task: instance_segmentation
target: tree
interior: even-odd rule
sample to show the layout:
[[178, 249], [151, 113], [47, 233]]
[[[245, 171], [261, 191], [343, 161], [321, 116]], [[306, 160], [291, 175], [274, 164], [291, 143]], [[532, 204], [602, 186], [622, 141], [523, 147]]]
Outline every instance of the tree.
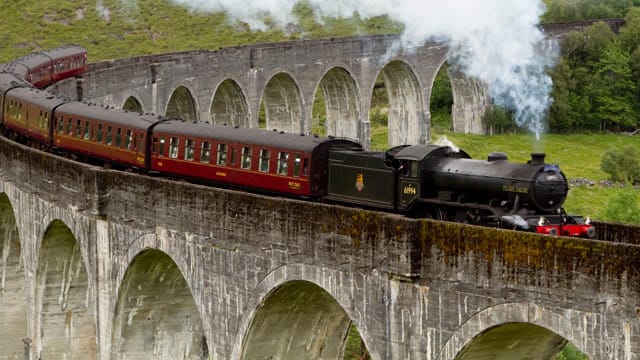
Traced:
[[572, 103], [575, 99], [575, 92], [576, 82], [573, 78], [572, 70], [566, 58], [562, 57], [556, 67], [550, 71], [550, 75], [553, 80], [553, 89], [552, 96], [554, 100], [551, 106], [549, 116], [549, 125], [551, 130], [555, 132], [568, 132], [574, 129], [576, 124], [576, 120], [579, 116], [578, 109]]
[[617, 41], [613, 41], [608, 47], [597, 64], [597, 75], [596, 79], [598, 86], [595, 98], [598, 117], [602, 120], [604, 129], [611, 129], [620, 130], [624, 129], [635, 128], [637, 121], [634, 110], [634, 97], [635, 87], [632, 81], [630, 59], [628, 53], [624, 52]]

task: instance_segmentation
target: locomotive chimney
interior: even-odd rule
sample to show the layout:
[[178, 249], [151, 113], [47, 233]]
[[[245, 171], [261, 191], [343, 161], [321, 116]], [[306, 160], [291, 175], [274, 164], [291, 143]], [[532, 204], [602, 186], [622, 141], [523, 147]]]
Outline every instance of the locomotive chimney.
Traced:
[[532, 153], [531, 155], [531, 159], [529, 163], [533, 165], [540, 165], [545, 163], [545, 158], [546, 154], [544, 153]]

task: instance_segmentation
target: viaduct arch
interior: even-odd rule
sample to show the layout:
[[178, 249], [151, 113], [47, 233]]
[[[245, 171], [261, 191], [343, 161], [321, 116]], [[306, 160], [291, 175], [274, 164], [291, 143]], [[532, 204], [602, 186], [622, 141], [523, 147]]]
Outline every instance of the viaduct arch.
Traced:
[[[252, 127], [260, 127], [260, 117], [264, 116], [264, 127], [292, 133], [311, 133], [314, 127], [325, 134], [356, 139], [367, 146], [371, 145], [369, 114], [373, 90], [379, 77], [384, 81], [389, 101], [389, 145], [428, 143], [430, 139], [430, 110], [431, 87], [438, 71], [446, 61], [447, 49], [439, 43], [429, 43], [415, 49], [389, 54], [388, 50], [399, 39], [397, 35], [376, 36], [298, 41], [227, 48], [215, 51], [198, 51], [147, 56], [90, 64], [90, 71], [78, 81], [71, 80], [56, 84], [49, 90], [73, 98], [89, 99], [105, 106], [120, 107], [127, 103], [128, 109], [150, 112], [202, 122], [224, 123]], [[452, 110], [455, 131], [482, 132], [481, 118], [490, 101], [486, 87], [460, 73], [450, 73], [455, 104]], [[319, 95], [324, 100], [326, 124], [313, 124], [313, 103]]]

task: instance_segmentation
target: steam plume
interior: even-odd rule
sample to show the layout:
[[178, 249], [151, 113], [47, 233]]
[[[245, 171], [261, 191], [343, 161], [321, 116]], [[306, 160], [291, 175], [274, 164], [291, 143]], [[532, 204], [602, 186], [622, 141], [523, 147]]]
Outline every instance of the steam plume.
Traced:
[[[430, 40], [445, 42], [450, 49], [450, 60], [468, 75], [489, 84], [492, 97], [496, 103], [514, 111], [519, 125], [527, 127], [538, 135], [544, 128], [543, 120], [552, 101], [550, 95], [552, 83], [545, 70], [554, 64], [557, 52], [556, 46], [546, 41], [538, 25], [540, 16], [546, 11], [542, 0], [452, 0], [445, 2], [438, 0], [306, 0], [314, 9], [319, 21], [324, 17], [350, 17], [357, 13], [362, 19], [386, 14], [391, 20], [404, 24], [404, 31], [399, 45], [406, 49], [421, 45]], [[297, 1], [290, 0], [171, 0], [176, 3], [185, 5], [196, 11], [224, 11], [232, 18], [245, 22], [254, 28], [265, 29], [264, 16], [282, 26], [295, 21], [292, 11]]]

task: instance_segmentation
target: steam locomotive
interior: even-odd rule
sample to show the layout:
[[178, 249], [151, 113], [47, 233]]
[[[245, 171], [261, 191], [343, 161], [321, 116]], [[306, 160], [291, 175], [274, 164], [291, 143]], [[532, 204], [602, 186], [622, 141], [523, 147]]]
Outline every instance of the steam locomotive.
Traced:
[[[350, 205], [398, 213], [417, 218], [427, 218], [556, 235], [594, 238], [596, 232], [587, 219], [566, 214], [562, 207], [568, 192], [567, 179], [558, 166], [545, 163], [543, 154], [534, 154], [527, 164], [511, 163], [503, 153], [492, 153], [487, 160], [474, 160], [466, 153], [447, 146], [421, 145], [398, 146], [383, 152], [365, 151], [359, 143], [346, 139], [299, 135], [267, 130], [188, 122], [149, 114], [137, 114], [58, 97], [38, 88], [59, 79], [86, 72], [86, 50], [73, 46], [53, 50], [43, 57], [33, 56], [0, 67], [0, 125], [4, 135], [39, 148], [84, 160], [147, 173], [180, 177], [213, 184], [283, 196]], [[44, 77], [42, 69], [49, 69], [49, 75]]]

